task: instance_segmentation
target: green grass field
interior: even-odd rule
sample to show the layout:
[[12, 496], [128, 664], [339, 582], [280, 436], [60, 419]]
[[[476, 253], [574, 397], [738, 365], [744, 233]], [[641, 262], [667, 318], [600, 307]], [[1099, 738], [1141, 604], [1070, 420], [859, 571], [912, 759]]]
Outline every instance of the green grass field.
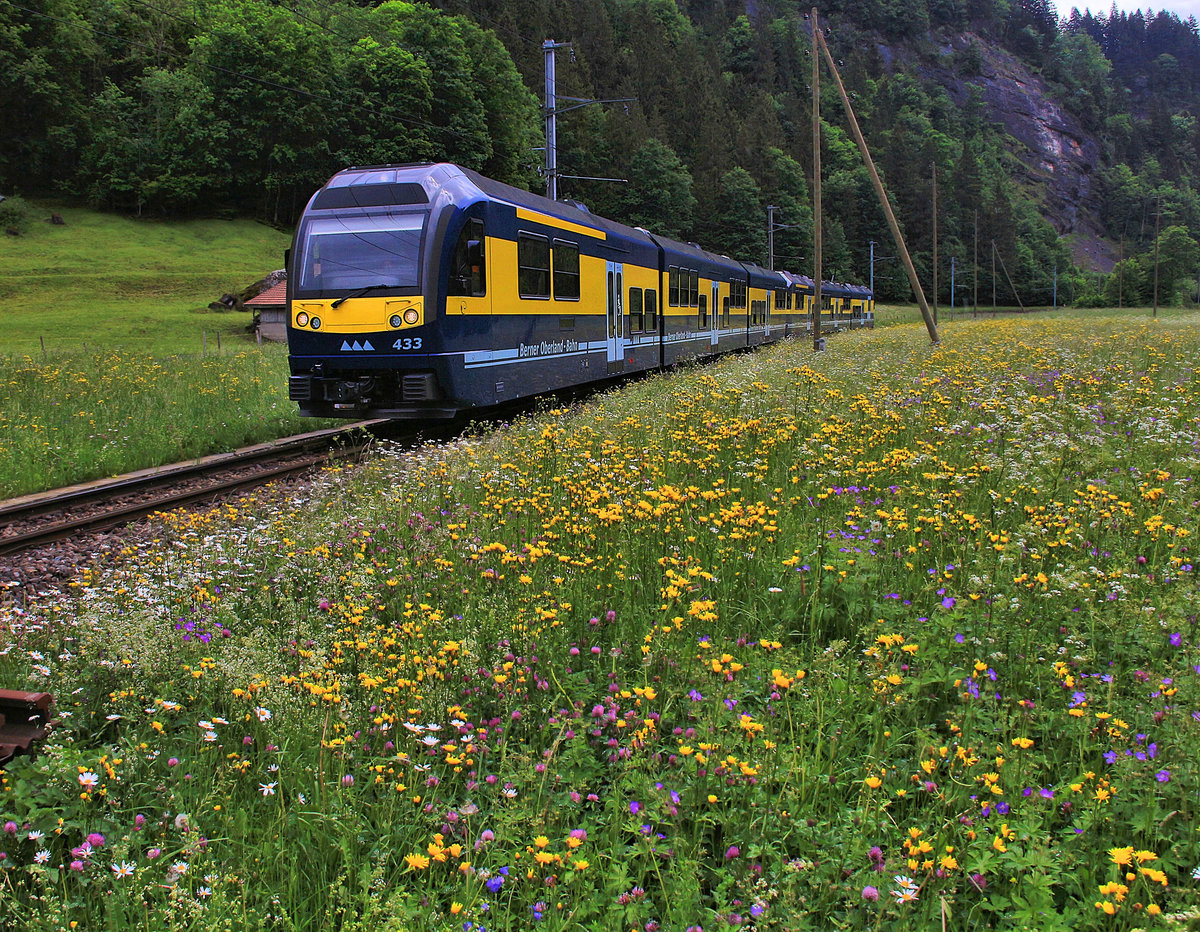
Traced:
[[211, 312], [207, 306], [227, 292], [235, 293], [283, 265], [283, 253], [290, 241], [287, 234], [253, 221], [200, 220], [171, 223], [137, 219], [40, 201], [33, 216], [43, 218], [58, 212], [67, 221], [61, 227], [36, 219], [25, 236], [0, 238], [0, 298], [4, 303], [5, 328], [0, 336], [0, 354], [41, 356], [44, 343], [47, 354], [118, 350], [146, 352], [158, 356], [202, 353], [207, 335], [209, 352], [215, 352], [219, 333], [223, 350], [253, 345], [248, 312]]
[[63, 214], [65, 226], [35, 221], [26, 236], [0, 238], [0, 295], [5, 311], [0, 346], [0, 499], [205, 455], [326, 425], [298, 417], [286, 394], [286, 347], [281, 344], [256, 345], [249, 312], [211, 311], [207, 306], [227, 292], [236, 293], [282, 265], [287, 235], [255, 222], [210, 220], [170, 223], [140, 220], [42, 202], [38, 215]]

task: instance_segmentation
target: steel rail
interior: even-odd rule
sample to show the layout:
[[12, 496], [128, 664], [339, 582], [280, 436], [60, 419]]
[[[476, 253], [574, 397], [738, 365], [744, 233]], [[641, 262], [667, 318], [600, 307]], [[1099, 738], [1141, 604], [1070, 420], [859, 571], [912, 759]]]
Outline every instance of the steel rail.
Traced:
[[119, 506], [104, 511], [32, 527], [0, 538], [0, 557], [80, 534], [109, 530], [153, 513], [220, 497], [231, 492], [254, 487], [285, 476], [297, 474], [334, 459], [358, 455], [370, 441], [338, 443], [344, 438], [356, 436], [388, 422], [372, 421], [287, 438], [197, 460], [0, 503], [0, 526], [10, 527], [22, 521], [32, 521], [40, 516], [63, 512], [80, 505], [151, 492], [181, 482], [201, 479], [206, 475], [318, 449], [277, 466]]

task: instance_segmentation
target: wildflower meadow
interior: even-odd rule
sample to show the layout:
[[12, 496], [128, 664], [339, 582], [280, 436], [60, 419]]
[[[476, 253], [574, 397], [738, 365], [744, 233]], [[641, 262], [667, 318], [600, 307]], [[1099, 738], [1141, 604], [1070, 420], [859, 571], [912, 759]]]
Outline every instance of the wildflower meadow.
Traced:
[[244, 347], [228, 353], [163, 357], [123, 350], [61, 354], [38, 360], [30, 356], [0, 355], [0, 499], [194, 458], [325, 426], [331, 422], [302, 419], [286, 398], [287, 361], [282, 347]]
[[0, 925], [8, 929], [703, 930], [1195, 928], [1200, 919], [1200, 592], [1195, 564], [1200, 505], [1200, 316], [1019, 320], [949, 323], [938, 347], [913, 325], [838, 336], [821, 355], [800, 341], [638, 382], [574, 409], [548, 408], [522, 421], [415, 452], [382, 446], [364, 467], [327, 472], [301, 495], [255, 497], [201, 514], [165, 516], [157, 539], [86, 575], [66, 594], [0, 613], [0, 684], [54, 692], [58, 724], [36, 759], [18, 759], [0, 777]]

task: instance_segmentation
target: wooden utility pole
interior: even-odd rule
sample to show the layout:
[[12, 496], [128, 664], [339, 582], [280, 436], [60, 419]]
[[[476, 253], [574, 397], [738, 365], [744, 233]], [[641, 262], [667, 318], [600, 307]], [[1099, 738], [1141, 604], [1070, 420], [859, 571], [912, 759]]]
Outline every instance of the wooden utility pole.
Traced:
[[936, 325], [938, 318], [938, 275], [939, 271], [938, 264], [938, 226], [937, 199], [938, 191], [936, 162], [932, 162], [932, 209], [933, 231], [933, 277], [932, 300], [932, 311], [933, 319]]
[[1156, 319], [1159, 299], [1159, 237], [1161, 213], [1161, 194], [1157, 198], [1154, 249], [1154, 280], [1153, 315]]
[[911, 287], [917, 299], [932, 342], [941, 343], [937, 328], [918, 278], [911, 258], [862, 133], [831, 53], [822, 35], [816, 27], [816, 11], [814, 7], [813, 12], [814, 40], [819, 45], [834, 79], [847, 116], [852, 133], [858, 145], [895, 242], [909, 278]]
[[814, 272], [813, 341], [814, 351], [820, 348], [821, 332], [822, 276], [822, 211], [821, 188], [821, 145], [819, 83], [819, 65], [818, 44], [820, 37], [817, 9], [813, 7], [811, 11], [811, 24], [813, 37], [812, 118], [813, 152], [814, 230]]
[[1005, 275], [1010, 288], [1022, 312], [1026, 311], [1020, 298], [1002, 257], [999, 253], [993, 239], [992, 243], [993, 253], [1000, 261], [1001, 268]]
[[973, 274], [973, 317], [978, 318], [978, 275], [979, 271], [978, 252], [978, 210], [974, 210], [974, 251]]
[[992, 312], [994, 318], [997, 312], [997, 289], [996, 266], [996, 247], [993, 239], [991, 242], [991, 265], [992, 287]]
[[1117, 266], [1118, 278], [1118, 307], [1123, 308], [1123, 265], [1124, 239], [1123, 234], [1120, 241], [1119, 261]]

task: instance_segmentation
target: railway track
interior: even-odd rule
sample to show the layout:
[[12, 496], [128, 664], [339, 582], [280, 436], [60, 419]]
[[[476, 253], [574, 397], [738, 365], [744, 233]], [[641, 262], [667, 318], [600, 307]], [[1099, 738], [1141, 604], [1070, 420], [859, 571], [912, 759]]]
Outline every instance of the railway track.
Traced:
[[221, 497], [278, 479], [296, 475], [333, 460], [360, 455], [371, 441], [371, 430], [382, 427], [387, 421], [369, 421], [338, 428], [308, 433], [195, 460], [6, 501], [0, 503], [0, 558], [76, 536], [114, 529], [150, 514]]

